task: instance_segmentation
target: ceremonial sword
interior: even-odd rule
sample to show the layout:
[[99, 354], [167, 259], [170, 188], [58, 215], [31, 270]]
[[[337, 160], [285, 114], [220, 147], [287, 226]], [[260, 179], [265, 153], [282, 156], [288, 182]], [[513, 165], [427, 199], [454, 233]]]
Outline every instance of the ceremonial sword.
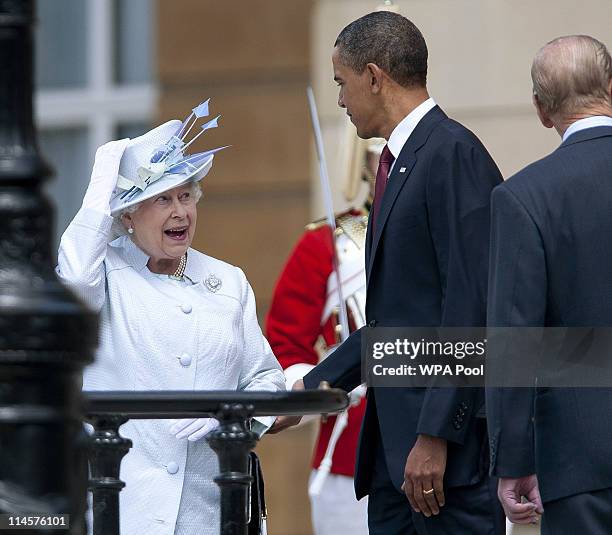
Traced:
[[339, 321], [341, 329], [341, 341], [343, 342], [349, 337], [349, 327], [347, 309], [343, 296], [337, 251], [336, 246], [336, 231], [335, 214], [333, 208], [333, 203], [329, 178], [324, 150], [322, 137], [317, 109], [313, 91], [311, 87], [307, 87], [307, 93], [309, 106], [312, 123], [319, 166], [319, 173], [326, 213], [327, 220], [332, 232], [332, 242], [333, 248], [332, 261], [337, 284], [337, 290], [339, 302]]
[[[332, 242], [333, 248], [332, 261], [337, 284], [337, 291], [339, 302], [339, 322], [341, 329], [341, 341], [344, 342], [349, 337], [349, 327], [347, 309], [343, 294], [336, 243], [336, 227], [331, 190], [317, 108], [312, 87], [307, 87], [307, 93], [309, 106], [315, 139], [319, 168], [319, 173], [327, 219], [332, 232]], [[314, 496], [319, 494], [326, 478], [330, 471], [332, 462], [331, 458], [338, 440], [348, 423], [348, 409], [338, 415], [328, 445], [324, 458], [319, 467], [316, 475], [309, 487], [309, 495]]]

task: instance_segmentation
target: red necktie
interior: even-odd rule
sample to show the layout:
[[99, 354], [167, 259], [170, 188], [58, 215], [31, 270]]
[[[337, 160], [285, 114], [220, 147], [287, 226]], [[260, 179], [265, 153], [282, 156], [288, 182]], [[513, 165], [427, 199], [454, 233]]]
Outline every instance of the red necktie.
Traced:
[[395, 158], [389, 149], [387, 144], [382, 151], [376, 176], [374, 201], [372, 213], [372, 230], [375, 234], [377, 219], [387, 183], [390, 170]]

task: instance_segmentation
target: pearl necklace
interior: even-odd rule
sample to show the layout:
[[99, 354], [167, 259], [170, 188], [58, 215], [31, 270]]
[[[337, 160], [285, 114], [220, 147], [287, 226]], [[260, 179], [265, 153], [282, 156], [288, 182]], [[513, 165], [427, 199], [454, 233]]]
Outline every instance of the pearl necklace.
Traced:
[[179, 262], [179, 264], [176, 270], [170, 277], [176, 279], [180, 280], [183, 278], [186, 266], [187, 254], [185, 253], [181, 258]]

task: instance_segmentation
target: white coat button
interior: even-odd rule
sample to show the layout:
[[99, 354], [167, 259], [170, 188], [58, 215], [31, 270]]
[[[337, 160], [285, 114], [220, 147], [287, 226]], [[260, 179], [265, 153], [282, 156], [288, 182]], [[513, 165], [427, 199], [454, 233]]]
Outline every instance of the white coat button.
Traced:
[[189, 314], [192, 312], [192, 308], [191, 304], [187, 303], [184, 303], [186, 304], [181, 305], [181, 309], [185, 314]]
[[171, 474], [175, 474], [179, 471], [179, 467], [177, 463], [173, 461], [169, 462], [166, 468], [168, 473]]
[[192, 358], [190, 355], [186, 354], [182, 354], [179, 359], [181, 365], [186, 367], [190, 366], [191, 362], [192, 362]]

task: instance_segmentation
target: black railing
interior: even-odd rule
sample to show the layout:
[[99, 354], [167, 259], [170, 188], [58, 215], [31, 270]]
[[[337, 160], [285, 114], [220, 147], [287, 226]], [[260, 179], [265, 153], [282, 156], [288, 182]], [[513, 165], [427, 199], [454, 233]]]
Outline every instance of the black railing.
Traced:
[[206, 440], [218, 456], [219, 474], [214, 480], [220, 488], [221, 535], [246, 535], [248, 520], [248, 494], [252, 479], [249, 473], [249, 455], [259, 439], [246, 425], [248, 419], [255, 416], [310, 414], [336, 412], [348, 406], [348, 397], [343, 391], [334, 389], [321, 389], [316, 391], [294, 392], [247, 392], [225, 391], [197, 392], [174, 391], [146, 392], [86, 392], [88, 419], [94, 428], [90, 459], [90, 489], [93, 495], [93, 535], [119, 535], [119, 493], [126, 484], [119, 479], [120, 462], [132, 446], [131, 441], [120, 436], [118, 427], [130, 419], [154, 419], [204, 417], [216, 417], [220, 425], [206, 436]]

